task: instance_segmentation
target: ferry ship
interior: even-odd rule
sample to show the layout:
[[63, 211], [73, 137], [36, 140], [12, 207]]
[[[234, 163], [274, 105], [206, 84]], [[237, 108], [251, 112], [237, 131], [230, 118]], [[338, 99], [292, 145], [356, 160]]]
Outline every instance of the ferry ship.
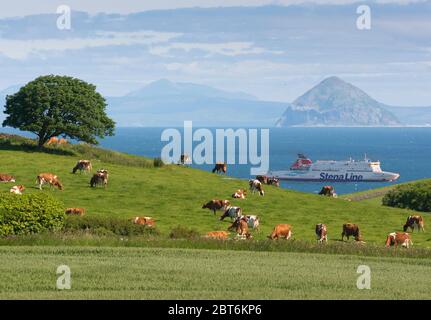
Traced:
[[289, 169], [290, 170], [268, 172], [268, 176], [284, 180], [309, 181], [322, 181], [345, 182], [378, 182], [393, 181], [399, 178], [400, 174], [396, 173], [382, 171], [379, 161], [371, 161], [365, 156], [364, 160], [356, 161], [351, 159], [346, 161], [324, 160], [318, 160], [314, 163], [308, 158], [302, 154], [298, 154], [298, 158]]

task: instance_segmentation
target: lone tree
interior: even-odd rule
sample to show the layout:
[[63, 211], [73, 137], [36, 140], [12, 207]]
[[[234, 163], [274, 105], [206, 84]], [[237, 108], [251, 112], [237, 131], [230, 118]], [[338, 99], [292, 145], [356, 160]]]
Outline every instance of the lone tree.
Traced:
[[60, 135], [92, 144], [98, 144], [96, 137], [112, 136], [114, 132], [115, 122], [106, 115], [106, 103], [104, 98], [96, 91], [96, 87], [81, 80], [72, 77], [48, 75], [39, 77], [25, 85], [16, 93], [7, 97], [4, 112], [7, 116], [3, 123], [3, 127], [8, 126], [33, 133], [38, 136], [38, 146], [42, 147], [50, 138]]

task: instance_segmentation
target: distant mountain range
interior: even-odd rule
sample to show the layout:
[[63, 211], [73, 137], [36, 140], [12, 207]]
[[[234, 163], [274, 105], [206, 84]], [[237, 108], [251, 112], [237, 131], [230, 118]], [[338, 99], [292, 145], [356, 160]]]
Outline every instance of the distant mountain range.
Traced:
[[[177, 83], [164, 79], [153, 82], [142, 88], [120, 97], [107, 97], [108, 113], [116, 122], [118, 126], [174, 126], [182, 126], [185, 120], [192, 120], [195, 126], [246, 127], [258, 127], [321, 126], [431, 126], [431, 107], [399, 107], [386, 105], [377, 101], [358, 88], [337, 77], [328, 77], [291, 103], [266, 101], [259, 100], [252, 95], [241, 92], [232, 92], [192, 83]], [[19, 88], [19, 84], [0, 91], [0, 100], [3, 105], [6, 95], [15, 93]], [[0, 113], [0, 121], [4, 120], [4, 115]]]

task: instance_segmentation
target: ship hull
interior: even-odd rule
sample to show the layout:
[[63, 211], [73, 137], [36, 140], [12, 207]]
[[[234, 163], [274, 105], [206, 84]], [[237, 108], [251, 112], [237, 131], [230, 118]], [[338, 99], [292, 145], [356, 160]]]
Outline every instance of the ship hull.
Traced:
[[269, 172], [268, 175], [269, 176], [277, 178], [281, 180], [300, 181], [307, 181], [322, 182], [326, 181], [335, 182], [388, 182], [393, 181], [399, 178], [399, 174], [390, 172], [381, 172], [377, 173], [369, 172], [324, 172], [326, 171], [318, 172], [301, 172], [298, 170], [289, 170], [287, 171], [279, 171]]

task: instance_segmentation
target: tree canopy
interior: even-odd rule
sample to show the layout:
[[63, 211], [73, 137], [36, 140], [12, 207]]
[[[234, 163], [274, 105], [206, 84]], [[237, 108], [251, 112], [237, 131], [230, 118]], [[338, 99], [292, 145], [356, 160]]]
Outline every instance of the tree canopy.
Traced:
[[79, 79], [66, 76], [47, 75], [39, 77], [24, 86], [15, 94], [7, 96], [5, 110], [4, 112], [7, 116], [2, 126], [8, 126], [36, 134], [38, 138], [38, 145], [41, 146], [51, 138], [57, 136], [63, 136], [93, 144], [97, 144], [97, 137], [111, 136], [114, 134], [115, 122], [106, 115], [106, 101], [96, 90], [95, 86]]

